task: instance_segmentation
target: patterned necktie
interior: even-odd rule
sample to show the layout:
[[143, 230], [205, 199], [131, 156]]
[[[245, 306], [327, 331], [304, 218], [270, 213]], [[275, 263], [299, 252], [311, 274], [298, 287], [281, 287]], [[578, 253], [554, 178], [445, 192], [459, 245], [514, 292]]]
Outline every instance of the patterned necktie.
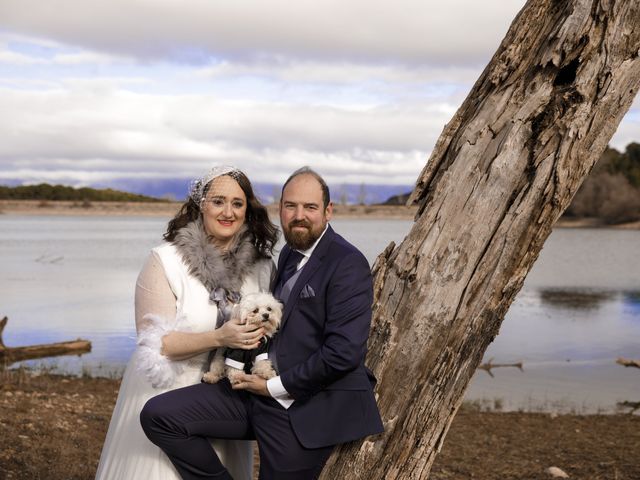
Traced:
[[297, 266], [300, 261], [304, 256], [303, 254], [295, 250], [292, 250], [289, 255], [283, 268], [282, 273], [280, 277], [280, 284], [282, 288], [290, 278], [295, 274], [297, 270]]

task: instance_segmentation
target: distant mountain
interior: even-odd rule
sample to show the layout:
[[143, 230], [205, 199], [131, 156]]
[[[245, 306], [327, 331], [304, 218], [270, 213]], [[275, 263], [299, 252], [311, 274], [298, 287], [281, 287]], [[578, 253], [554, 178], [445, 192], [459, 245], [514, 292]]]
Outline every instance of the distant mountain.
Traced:
[[384, 205], [406, 205], [407, 202], [411, 194], [411, 191], [405, 193], [397, 195], [394, 195], [388, 198], [383, 204]]
[[[187, 177], [175, 177], [171, 178], [142, 178], [120, 179], [93, 183], [85, 186], [94, 189], [103, 190], [107, 189], [161, 199], [166, 199], [180, 201], [186, 199], [192, 179]], [[344, 184], [329, 184], [332, 200], [337, 204], [384, 204], [392, 197], [411, 191], [413, 185], [367, 184], [344, 183]], [[279, 200], [282, 185], [278, 183], [254, 182], [253, 186], [257, 196], [263, 203], [270, 204]], [[24, 186], [20, 180], [16, 179], [3, 181], [3, 184], [11, 187]]]
[[[413, 186], [405, 185], [377, 185], [355, 184], [339, 184], [337, 185], [329, 185], [332, 201], [338, 204], [375, 204], [384, 203], [392, 196], [399, 195], [411, 190]], [[185, 199], [187, 195], [191, 179], [185, 178], [175, 178], [164, 180], [142, 180], [138, 179], [126, 180], [118, 180], [104, 184], [95, 184], [96, 187], [108, 187], [130, 192], [161, 198], [167, 198], [181, 201]], [[254, 182], [253, 187], [256, 194], [263, 203], [268, 204], [279, 201], [282, 184]]]

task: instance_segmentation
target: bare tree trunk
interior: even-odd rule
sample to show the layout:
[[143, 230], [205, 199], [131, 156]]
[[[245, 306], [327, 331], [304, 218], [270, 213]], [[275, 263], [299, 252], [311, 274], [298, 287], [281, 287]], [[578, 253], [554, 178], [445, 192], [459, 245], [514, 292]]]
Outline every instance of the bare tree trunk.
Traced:
[[553, 226], [602, 152], [631, 104], [640, 85], [640, 0], [530, 0], [514, 21], [501, 46], [450, 123], [445, 127], [411, 197], [420, 204], [414, 227], [398, 248], [389, 247], [376, 261], [374, 317], [368, 362], [379, 380], [377, 395], [386, 430], [383, 435], [341, 447], [332, 455], [321, 479], [425, 479], [469, 383], [489, 343], [497, 334], [504, 317]]

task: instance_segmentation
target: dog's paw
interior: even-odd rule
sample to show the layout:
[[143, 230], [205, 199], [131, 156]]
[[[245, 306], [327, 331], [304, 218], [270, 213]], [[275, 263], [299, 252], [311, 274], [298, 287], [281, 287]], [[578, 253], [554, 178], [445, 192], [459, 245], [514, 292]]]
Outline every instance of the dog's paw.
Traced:
[[251, 373], [256, 375], [266, 380], [274, 377], [278, 375], [277, 374], [273, 367], [273, 366], [270, 360], [260, 360], [254, 364], [252, 368]]
[[226, 375], [232, 385], [233, 385], [237, 384], [241, 382], [241, 378], [240, 378], [243, 374], [244, 373], [240, 370], [232, 367], [227, 366], [226, 369]]
[[202, 380], [207, 383], [214, 384], [218, 382], [222, 377], [218, 373], [211, 371], [204, 373]]

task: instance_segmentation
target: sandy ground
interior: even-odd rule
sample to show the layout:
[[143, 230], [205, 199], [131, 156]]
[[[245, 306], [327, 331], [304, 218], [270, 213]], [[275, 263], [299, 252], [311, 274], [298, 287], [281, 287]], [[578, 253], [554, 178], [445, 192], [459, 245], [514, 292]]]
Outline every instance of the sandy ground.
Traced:
[[[179, 210], [181, 203], [170, 202], [162, 203], [110, 202], [91, 202], [87, 203], [63, 201], [46, 201], [24, 200], [20, 201], [0, 200], [0, 213], [26, 215], [127, 215], [133, 215], [156, 216], [170, 218]], [[416, 207], [374, 205], [370, 206], [350, 205], [346, 206], [340, 205], [334, 205], [334, 214], [339, 218], [347, 217], [396, 218], [413, 219], [416, 211]], [[268, 208], [271, 218], [277, 218], [277, 205], [269, 205]]]
[[[18, 200], [0, 200], [0, 214], [37, 215], [72, 215], [76, 216], [91, 215], [138, 216], [152, 216], [170, 218], [179, 210], [181, 203], [175, 202], [152, 203], [122, 202], [89, 202]], [[417, 206], [355, 205], [334, 205], [334, 218], [343, 218], [400, 219], [413, 220], [417, 210]], [[564, 228], [596, 228], [605, 226], [597, 219], [560, 219], [554, 226]], [[640, 229], [640, 221], [625, 224], [606, 227], [625, 229]], [[272, 220], [278, 218], [278, 205], [267, 205]]]
[[[640, 479], [640, 416], [622, 415], [558, 416], [536, 413], [513, 413], [479, 412], [469, 407], [463, 408], [454, 420], [443, 447], [432, 469], [431, 480], [495, 479], [552, 479], [545, 471], [549, 466], [557, 466], [575, 479], [598, 479], [625, 480]], [[32, 376], [24, 370], [0, 371], [0, 479], [50, 480], [93, 479], [119, 385], [119, 380], [69, 377], [49, 375]]]

